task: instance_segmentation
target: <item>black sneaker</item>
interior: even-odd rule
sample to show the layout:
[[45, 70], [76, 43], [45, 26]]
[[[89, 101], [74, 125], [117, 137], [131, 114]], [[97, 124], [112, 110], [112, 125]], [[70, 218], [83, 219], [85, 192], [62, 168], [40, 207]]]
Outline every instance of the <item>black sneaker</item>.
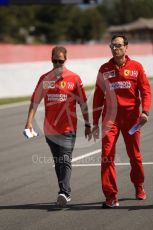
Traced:
[[65, 207], [67, 203], [71, 201], [71, 197], [69, 196], [64, 195], [66, 194], [60, 193], [57, 198], [57, 205], [61, 207]]

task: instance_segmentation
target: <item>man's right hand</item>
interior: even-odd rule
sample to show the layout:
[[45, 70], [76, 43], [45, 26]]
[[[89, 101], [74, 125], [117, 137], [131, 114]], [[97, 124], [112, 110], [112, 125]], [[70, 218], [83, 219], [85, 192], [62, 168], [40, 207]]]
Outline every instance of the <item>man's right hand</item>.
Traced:
[[142, 111], [142, 115], [141, 113], [139, 120], [139, 124], [144, 125], [148, 120], [148, 116], [144, 113]]
[[92, 134], [95, 142], [98, 138], [99, 140], [99, 126], [98, 125], [94, 125], [92, 130]]

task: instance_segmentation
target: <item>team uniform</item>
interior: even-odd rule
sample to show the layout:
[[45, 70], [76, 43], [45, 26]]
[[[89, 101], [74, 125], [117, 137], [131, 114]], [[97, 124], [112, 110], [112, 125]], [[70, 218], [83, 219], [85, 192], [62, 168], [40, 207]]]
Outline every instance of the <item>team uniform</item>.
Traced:
[[56, 172], [60, 189], [59, 193], [65, 194], [69, 196], [71, 191], [70, 184], [71, 168], [71, 164], [72, 152], [74, 147], [76, 135], [77, 124], [76, 107], [76, 103], [82, 104], [86, 102], [87, 99], [85, 93], [82, 82], [79, 76], [64, 67], [62, 71], [59, 75], [56, 72], [56, 68], [52, 70], [40, 77], [39, 81], [32, 96], [31, 101], [36, 104], [40, 103], [41, 99], [44, 98], [45, 112], [44, 127], [44, 131], [46, 138], [46, 140], [50, 148], [54, 158]]
[[142, 158], [139, 147], [140, 141], [140, 133], [139, 129], [134, 135], [129, 135], [128, 132], [131, 127], [138, 122], [140, 113], [139, 108], [142, 103], [142, 111], [149, 111], [151, 104], [151, 91], [150, 86], [145, 73], [141, 64], [133, 60], [126, 56], [126, 61], [124, 65], [120, 67], [117, 67], [113, 60], [113, 58], [108, 62], [101, 66], [98, 73], [96, 85], [93, 102], [93, 124], [98, 125], [100, 117], [102, 113], [102, 158], [101, 165], [102, 187], [106, 200], [117, 199], [118, 188], [116, 182], [116, 174], [114, 161], [115, 159], [115, 145], [121, 130], [126, 147], [127, 153], [130, 159], [131, 168], [130, 177], [135, 187], [144, 184], [144, 171], [142, 163]]

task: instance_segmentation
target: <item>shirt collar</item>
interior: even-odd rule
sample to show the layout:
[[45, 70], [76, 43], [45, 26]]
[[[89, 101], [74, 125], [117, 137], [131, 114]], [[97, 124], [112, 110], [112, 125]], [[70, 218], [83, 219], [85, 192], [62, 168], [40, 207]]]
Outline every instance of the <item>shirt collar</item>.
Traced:
[[[125, 66], [129, 60], [131, 60], [127, 54], [125, 57], [125, 62], [123, 66]], [[114, 62], [114, 58], [112, 58], [109, 60], [109, 64], [110, 63], [116, 66], [116, 63]]]

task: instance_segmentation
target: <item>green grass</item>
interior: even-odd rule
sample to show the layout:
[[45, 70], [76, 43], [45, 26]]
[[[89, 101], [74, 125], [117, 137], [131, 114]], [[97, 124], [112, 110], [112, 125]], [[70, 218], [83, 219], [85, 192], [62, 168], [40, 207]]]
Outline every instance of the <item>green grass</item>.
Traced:
[[20, 97], [6, 98], [0, 98], [0, 105], [9, 104], [21, 102], [28, 101], [30, 100], [30, 96], [25, 96], [27, 97]]
[[89, 86], [85, 86], [85, 91], [89, 91], [94, 89], [94, 85], [87, 85]]

